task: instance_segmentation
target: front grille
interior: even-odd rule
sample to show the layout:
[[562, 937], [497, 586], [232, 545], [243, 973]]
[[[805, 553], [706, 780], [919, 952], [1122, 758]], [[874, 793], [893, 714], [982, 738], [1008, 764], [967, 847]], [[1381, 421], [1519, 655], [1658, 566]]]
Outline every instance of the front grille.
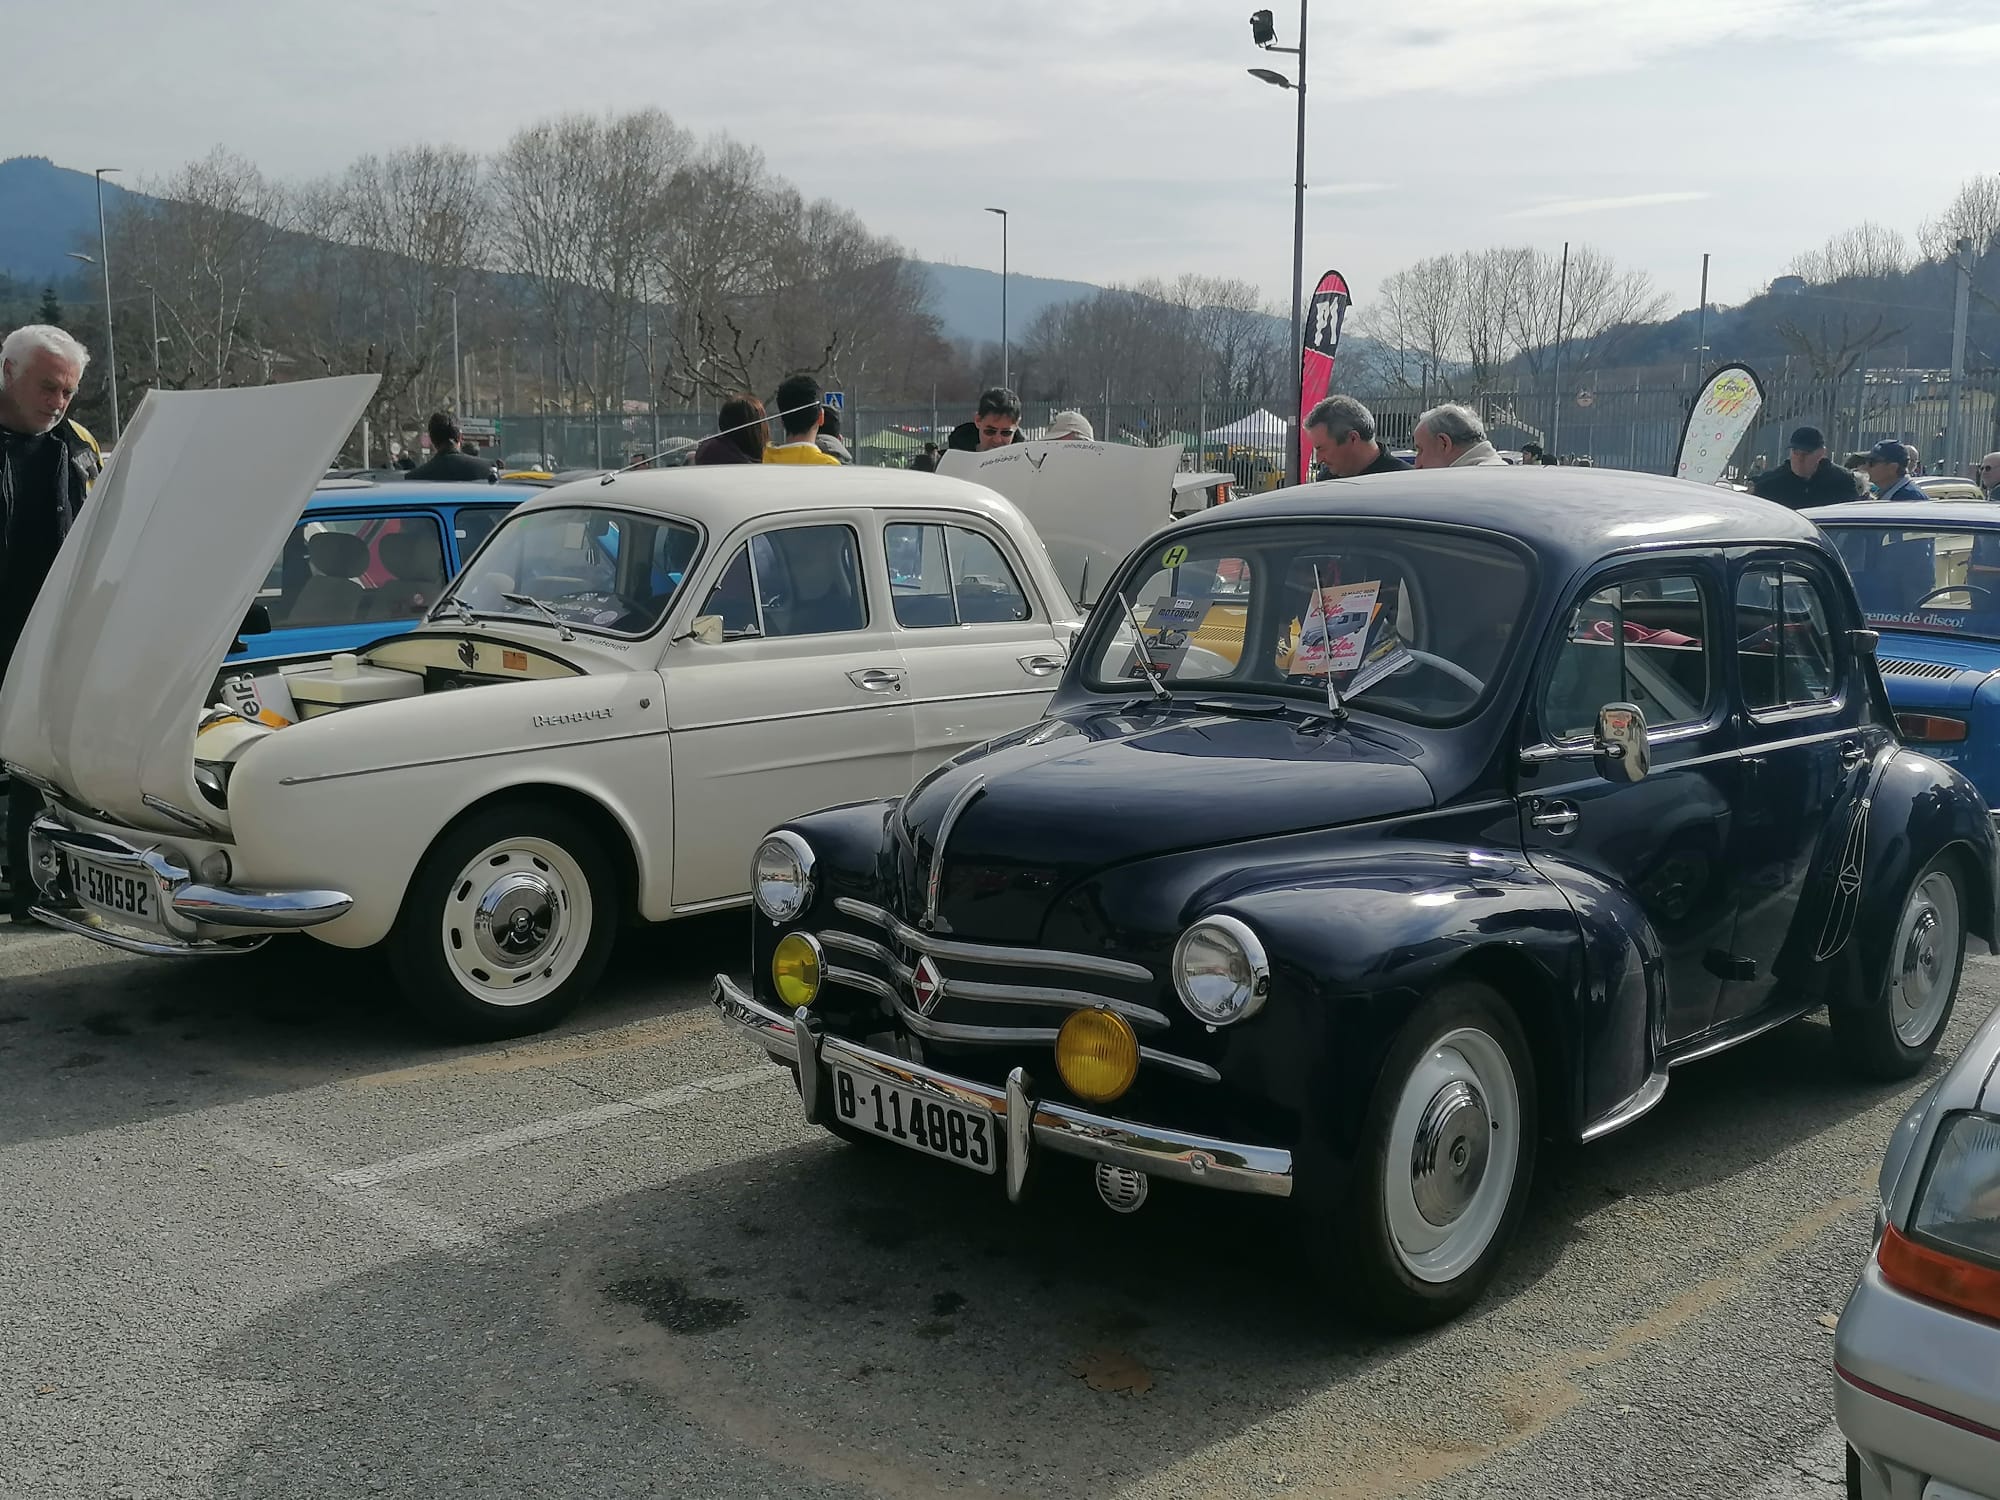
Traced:
[[[870, 931], [827, 929], [814, 934], [829, 956], [825, 980], [887, 999], [909, 1033], [946, 1044], [1005, 1047], [1053, 1044], [1063, 1017], [1076, 1010], [1102, 1008], [1125, 1017], [1141, 1040], [1140, 1064], [1185, 1077], [1215, 1083], [1221, 1075], [1206, 1063], [1145, 1045], [1148, 1034], [1159, 1037], [1171, 1029], [1172, 1019], [1152, 1003], [1111, 992], [1113, 986], [1152, 995], [1157, 978], [1146, 966], [1100, 955], [967, 942], [939, 937], [909, 926], [884, 909], [844, 896], [834, 902], [837, 911]], [[1022, 1011], [1021, 1023], [938, 1019], [934, 1011], [961, 1005]], [[916, 988], [917, 966], [927, 957], [943, 976], [930, 1008], [920, 1006]], [[988, 977], [986, 971], [1035, 971], [1024, 982]]]
[[1925, 663], [1893, 658], [1878, 658], [1878, 665], [1883, 675], [1897, 675], [1937, 681], [1948, 680], [1957, 676], [1964, 669], [1957, 666], [1935, 663]]

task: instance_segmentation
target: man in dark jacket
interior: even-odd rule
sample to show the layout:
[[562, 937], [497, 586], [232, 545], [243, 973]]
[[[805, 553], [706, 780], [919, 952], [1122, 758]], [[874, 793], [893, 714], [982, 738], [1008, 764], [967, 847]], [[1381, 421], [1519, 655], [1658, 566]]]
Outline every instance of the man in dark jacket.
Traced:
[[1375, 419], [1367, 407], [1351, 396], [1336, 394], [1322, 400], [1309, 412], [1305, 426], [1318, 465], [1329, 477], [1344, 478], [1408, 470], [1410, 466], [1392, 455], [1378, 443]]
[[1756, 479], [1752, 490], [1760, 497], [1796, 510], [1819, 505], [1857, 500], [1862, 497], [1854, 476], [1847, 470], [1831, 462], [1822, 432], [1814, 426], [1802, 426], [1791, 434], [1788, 465], [1768, 470]]
[[948, 436], [947, 449], [959, 451], [985, 451], [1025, 440], [1019, 429], [1023, 410], [1019, 397], [1006, 387], [995, 387], [982, 392], [974, 420], [957, 425]]
[[495, 482], [498, 473], [490, 464], [460, 451], [461, 434], [457, 422], [448, 414], [439, 411], [429, 417], [428, 430], [434, 452], [430, 459], [409, 472], [408, 479], [420, 481]]
[[[101, 464], [95, 439], [66, 416], [89, 356], [72, 335], [50, 325], [29, 325], [12, 331], [0, 345], [0, 684], [37, 597]], [[33, 892], [27, 873], [28, 829], [40, 800], [17, 784], [9, 796], [3, 861], [11, 883], [7, 907], [15, 921], [25, 921]]]

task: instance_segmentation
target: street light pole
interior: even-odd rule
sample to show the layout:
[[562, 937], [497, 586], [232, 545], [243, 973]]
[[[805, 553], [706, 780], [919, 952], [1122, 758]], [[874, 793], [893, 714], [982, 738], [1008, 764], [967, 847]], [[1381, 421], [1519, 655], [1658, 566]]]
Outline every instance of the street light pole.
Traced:
[[462, 383], [462, 368], [459, 344], [458, 293], [454, 287], [449, 293], [452, 305], [452, 336], [454, 383], [454, 416], [462, 416], [464, 411]]
[[1705, 337], [1707, 292], [1708, 286], [1710, 253], [1704, 253], [1702, 259], [1701, 289], [1698, 318], [1697, 367], [1696, 375], [1698, 379], [1706, 364], [1707, 347]]
[[[1253, 41], [1267, 51], [1295, 54], [1299, 60], [1296, 82], [1273, 70], [1250, 69], [1251, 75], [1279, 87], [1297, 90], [1296, 153], [1290, 358], [1293, 363], [1293, 421], [1302, 420], [1303, 394], [1302, 328], [1303, 312], [1303, 227], [1307, 122], [1306, 77], [1308, 20], [1308, 0], [1299, 0], [1299, 42], [1296, 48], [1276, 46], [1270, 11], [1261, 9], [1252, 16]], [[1302, 482], [1300, 442], [1296, 438], [1288, 443], [1287, 482], [1293, 485]]]
[[94, 171], [100, 233], [100, 264], [103, 276], [106, 322], [106, 342], [108, 377], [112, 420], [112, 439], [114, 448], [119, 440], [122, 427], [117, 380], [117, 365], [112, 314], [112, 299], [108, 260], [108, 241], [102, 195], [103, 177], [107, 172], [118, 172], [117, 168], [99, 168]]
[[1565, 241], [1562, 254], [1553, 362], [1550, 450], [1560, 455], [1560, 433], [1563, 401], [1561, 383], [1561, 368], [1566, 312], [1566, 290], [1569, 243]]
[[985, 210], [1002, 218], [1003, 241], [1002, 296], [1002, 337], [1003, 367], [1002, 386], [1011, 389], [1010, 348], [1008, 325], [1008, 213], [1006, 209], [989, 207]]

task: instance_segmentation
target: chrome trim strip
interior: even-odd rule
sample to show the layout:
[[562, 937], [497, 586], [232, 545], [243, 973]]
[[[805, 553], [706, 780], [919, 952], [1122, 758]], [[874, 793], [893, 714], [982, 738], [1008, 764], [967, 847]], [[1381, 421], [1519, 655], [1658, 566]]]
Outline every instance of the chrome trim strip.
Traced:
[[1208, 1064], [1141, 1046], [1138, 1051], [1142, 1063], [1149, 1062], [1172, 1071], [1178, 1072], [1205, 1082], [1221, 1082], [1220, 1072]]
[[66, 934], [78, 936], [120, 951], [153, 957], [182, 957], [254, 951], [269, 941], [268, 936], [236, 941], [194, 939], [184, 942], [144, 940], [126, 936], [103, 924], [94, 914], [82, 913], [72, 916], [39, 904], [31, 907], [30, 914], [36, 921]]
[[946, 988], [947, 996], [986, 1003], [1051, 1006], [1073, 1010], [1102, 1009], [1113, 1011], [1138, 1024], [1163, 1029], [1171, 1024], [1168, 1015], [1142, 1004], [1086, 992], [1044, 987], [995, 984], [949, 979]]
[[870, 939], [838, 930], [826, 930], [818, 933], [819, 941], [826, 947], [854, 953], [875, 959], [893, 972], [899, 971], [906, 977], [910, 971], [897, 960], [889, 948]]
[[674, 916], [688, 916], [735, 908], [751, 904], [752, 896], [744, 894], [673, 906], [671, 910]]
[[1047, 697], [1052, 690], [1049, 686], [968, 694], [957, 694], [918, 698], [895, 697], [853, 704], [733, 719], [671, 725], [672, 733], [687, 733], [849, 714], [890, 708], [907, 709], [921, 706], [1015, 697]]
[[943, 874], [945, 853], [950, 835], [956, 822], [971, 802], [985, 791], [984, 775], [975, 775], [953, 796], [940, 821], [934, 841], [927, 881], [924, 926], [927, 930], [935, 928]]
[[1748, 1029], [1731, 1032], [1699, 1041], [1684, 1052], [1670, 1053], [1665, 1060], [1666, 1067], [1673, 1068], [1708, 1058], [1763, 1035], [1807, 1014], [1816, 1006], [1793, 1007], [1773, 1014]]
[[898, 998], [896, 990], [885, 980], [865, 972], [828, 965], [825, 971], [825, 981], [830, 984], [842, 984], [865, 991], [896, 1003]]
[[1586, 1144], [1634, 1122], [1655, 1107], [1665, 1095], [1669, 1081], [1668, 1071], [1662, 1069], [1651, 1074], [1637, 1091], [1607, 1114], [1584, 1128], [1579, 1139]]
[[[1027, 1072], [1016, 1068], [1002, 1090], [889, 1056], [842, 1038], [826, 1035], [816, 1039], [821, 1061], [993, 1116], [1007, 1147], [1006, 1180], [1010, 1198], [1019, 1198], [1035, 1148], [1131, 1168], [1151, 1176], [1219, 1190], [1288, 1198], [1293, 1190], [1293, 1159], [1288, 1149], [1232, 1142], [1108, 1117], [1056, 1103], [1035, 1101]], [[742, 1027], [772, 1058], [797, 1063], [801, 1049], [794, 1022], [756, 1000], [726, 975], [714, 976], [710, 998], [726, 1021]]]
[[192, 831], [210, 836], [221, 835], [225, 832], [217, 825], [183, 810], [161, 798], [149, 793], [143, 793], [141, 798], [142, 804]]
[[471, 762], [508, 756], [532, 754], [636, 739], [667, 736], [669, 730], [662, 728], [582, 739], [530, 743], [504, 749], [475, 752], [381, 765], [359, 769], [326, 772], [280, 778], [278, 785], [285, 786], [313, 784], [365, 776]]
[[926, 1039], [975, 1045], [1005, 1046], [1014, 1045], [1053, 1045], [1058, 1034], [1058, 1027], [1001, 1027], [937, 1021], [920, 1015], [898, 997], [892, 996], [897, 1014], [909, 1030]]
[[1155, 976], [1141, 965], [1092, 955], [1028, 948], [1007, 947], [938, 938], [905, 924], [888, 911], [849, 897], [836, 897], [834, 904], [837, 911], [887, 930], [898, 941], [918, 951], [940, 959], [954, 959], [1000, 966], [1052, 968], [1150, 984]]

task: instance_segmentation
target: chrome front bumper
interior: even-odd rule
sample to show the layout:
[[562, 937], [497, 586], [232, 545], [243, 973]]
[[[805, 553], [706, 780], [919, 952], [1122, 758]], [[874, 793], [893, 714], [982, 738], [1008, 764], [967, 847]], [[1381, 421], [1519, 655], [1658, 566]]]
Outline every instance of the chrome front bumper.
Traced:
[[[157, 847], [142, 848], [109, 835], [76, 829], [46, 813], [31, 824], [30, 866], [42, 900], [31, 909], [35, 919], [58, 930], [83, 936], [119, 950], [158, 956], [246, 950], [260, 945], [270, 934], [317, 926], [343, 915], [353, 906], [350, 895], [327, 890], [267, 891], [203, 884]], [[161, 917], [160, 924], [135, 924], [129, 931], [84, 908], [71, 886], [67, 858], [72, 853], [131, 873], [152, 885]]]
[[774, 1059], [798, 1066], [801, 1099], [807, 1121], [824, 1125], [830, 1118], [821, 1066], [831, 1061], [850, 1071], [964, 1107], [986, 1111], [994, 1118], [1003, 1146], [1003, 1169], [1009, 1201], [1020, 1199], [1033, 1150], [1040, 1149], [1133, 1169], [1153, 1177], [1219, 1190], [1282, 1197], [1292, 1194], [1292, 1156], [1282, 1149], [1229, 1142], [1111, 1118], [1032, 1097], [1032, 1082], [1023, 1068], [1013, 1068], [1003, 1089], [933, 1070], [819, 1031], [805, 1008], [789, 1016], [751, 996], [726, 975], [714, 977], [711, 996], [724, 1018], [745, 1032]]

